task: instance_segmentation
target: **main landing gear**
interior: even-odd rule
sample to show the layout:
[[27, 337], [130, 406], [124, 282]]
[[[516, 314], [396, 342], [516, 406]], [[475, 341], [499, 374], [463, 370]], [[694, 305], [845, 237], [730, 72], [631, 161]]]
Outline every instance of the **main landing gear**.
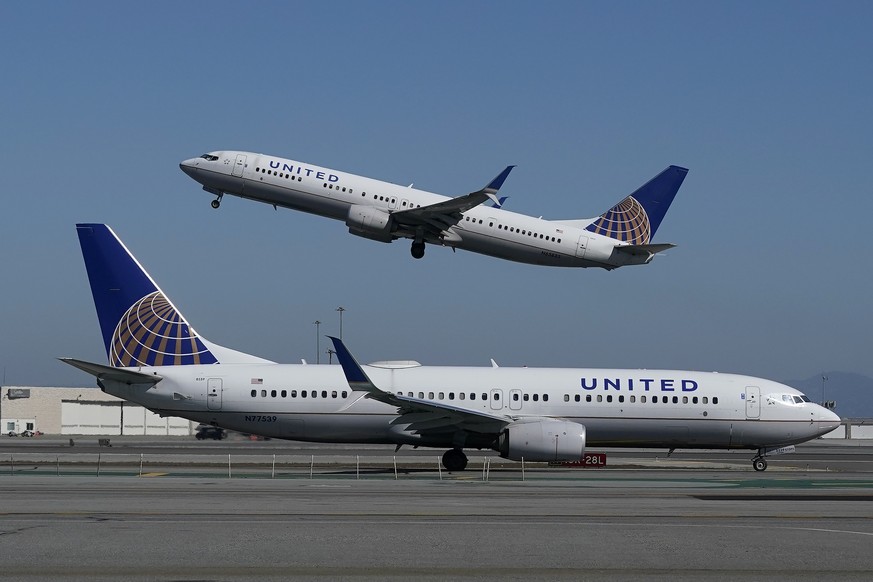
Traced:
[[752, 463], [754, 470], [760, 472], [766, 470], [768, 464], [764, 457], [764, 449], [759, 449], [758, 454], [752, 459]]
[[424, 257], [425, 251], [425, 242], [413, 242], [411, 246], [411, 253], [412, 257], [416, 259], [420, 259]]
[[442, 463], [446, 470], [451, 471], [463, 471], [466, 467], [468, 463], [468, 458], [461, 449], [457, 448], [448, 450], [442, 457]]

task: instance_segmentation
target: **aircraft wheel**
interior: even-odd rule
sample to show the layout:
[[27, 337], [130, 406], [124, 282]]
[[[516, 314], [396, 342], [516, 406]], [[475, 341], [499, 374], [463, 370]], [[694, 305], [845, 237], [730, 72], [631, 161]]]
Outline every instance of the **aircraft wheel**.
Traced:
[[212, 208], [217, 209], [220, 207], [220, 200], [218, 199], [216, 199], [211, 202], [211, 204]]
[[467, 457], [461, 449], [452, 449], [443, 454], [442, 463], [445, 469], [449, 471], [462, 471], [466, 468], [468, 461]]
[[412, 257], [416, 259], [420, 259], [424, 257], [425, 251], [425, 242], [413, 242], [411, 248], [411, 253]]
[[753, 464], [754, 471], [765, 471], [768, 465], [765, 459], [761, 458], [756, 458], [752, 460]]

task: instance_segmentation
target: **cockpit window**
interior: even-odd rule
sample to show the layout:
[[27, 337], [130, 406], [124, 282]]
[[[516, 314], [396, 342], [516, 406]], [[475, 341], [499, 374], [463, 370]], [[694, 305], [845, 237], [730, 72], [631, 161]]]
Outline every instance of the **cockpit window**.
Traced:
[[770, 398], [777, 400], [777, 401], [781, 399], [782, 403], [793, 405], [802, 404], [806, 402], [812, 402], [806, 395], [784, 394], [780, 395], [774, 395]]
[[219, 157], [214, 155], [208, 154], [204, 154], [199, 157], [209, 161], [216, 161], [220, 158]]

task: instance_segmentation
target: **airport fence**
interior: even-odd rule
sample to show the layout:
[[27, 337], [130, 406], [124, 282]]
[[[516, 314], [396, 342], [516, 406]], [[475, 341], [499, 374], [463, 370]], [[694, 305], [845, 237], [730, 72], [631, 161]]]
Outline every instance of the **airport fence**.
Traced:
[[23, 452], [0, 455], [0, 476], [13, 477], [17, 475], [115, 477], [157, 478], [162, 477], [198, 477], [240, 479], [367, 479], [400, 480], [407, 479], [442, 480], [457, 479], [485, 481], [500, 480], [524, 480], [536, 478], [537, 474], [556, 469], [547, 463], [519, 463], [489, 456], [471, 457], [465, 471], [448, 472], [442, 465], [440, 456], [390, 457], [368, 455], [364, 456], [253, 454], [138, 454], [105, 452], [56, 454]]

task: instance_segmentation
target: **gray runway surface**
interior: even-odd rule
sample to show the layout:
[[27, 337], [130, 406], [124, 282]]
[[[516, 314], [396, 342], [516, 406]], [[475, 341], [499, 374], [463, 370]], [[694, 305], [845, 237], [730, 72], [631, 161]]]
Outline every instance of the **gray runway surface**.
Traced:
[[[339, 460], [311, 478], [293, 468], [274, 479], [263, 465], [229, 479], [207, 462], [194, 477], [174, 462], [168, 473], [152, 472], [141, 478], [134, 468], [114, 467], [98, 477], [66, 466], [60, 477], [45, 468], [0, 464], [0, 579], [9, 580], [382, 580], [386, 579], [461, 580], [603, 579], [644, 580], [872, 579], [873, 563], [873, 479], [866, 447], [853, 452], [857, 459], [842, 470], [806, 470], [805, 465], [824, 463], [851, 450], [821, 444], [799, 450], [800, 466], [776, 466], [757, 474], [747, 466], [748, 453], [698, 452], [692, 458], [663, 460], [632, 452], [604, 470], [532, 468], [522, 481], [518, 469], [493, 467], [489, 481], [484, 481], [481, 469], [439, 476], [435, 468], [411, 469], [396, 480], [392, 469], [382, 468], [385, 450], [313, 449]], [[375, 457], [360, 475], [349, 462], [352, 457]], [[20, 445], [15, 455], [39, 454]], [[3, 447], [0, 462], [11, 453]], [[203, 452], [195, 446], [192, 460]], [[280, 454], [265, 448], [261, 455]]]

